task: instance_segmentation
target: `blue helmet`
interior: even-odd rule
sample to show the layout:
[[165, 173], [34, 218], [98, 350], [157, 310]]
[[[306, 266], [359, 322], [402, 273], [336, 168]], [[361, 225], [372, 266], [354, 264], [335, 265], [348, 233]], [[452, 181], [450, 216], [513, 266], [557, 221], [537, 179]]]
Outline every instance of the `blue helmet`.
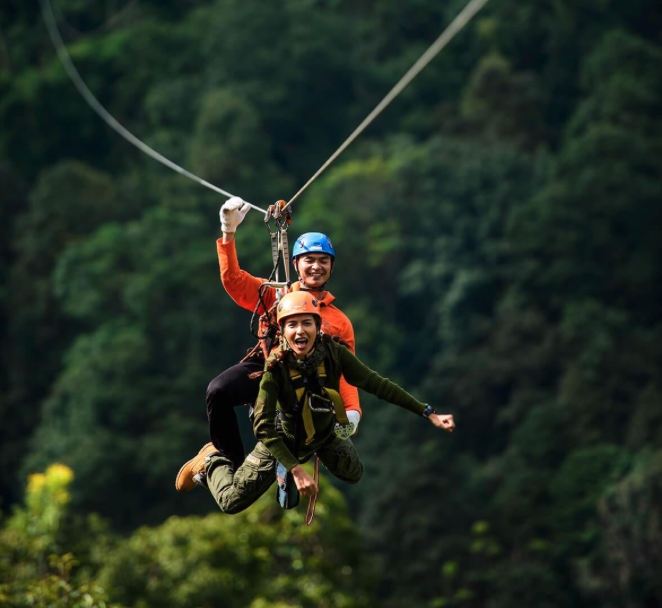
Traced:
[[292, 253], [293, 258], [306, 253], [326, 253], [335, 259], [335, 251], [330, 239], [322, 233], [316, 232], [310, 232], [302, 235], [295, 242]]

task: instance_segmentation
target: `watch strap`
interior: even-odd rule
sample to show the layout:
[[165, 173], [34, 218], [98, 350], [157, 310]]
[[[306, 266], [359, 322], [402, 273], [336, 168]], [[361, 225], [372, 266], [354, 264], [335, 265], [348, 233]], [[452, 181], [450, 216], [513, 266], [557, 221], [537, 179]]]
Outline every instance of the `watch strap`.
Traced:
[[426, 407], [422, 414], [423, 417], [428, 418], [432, 414], [436, 413], [436, 410], [430, 405], [426, 405]]

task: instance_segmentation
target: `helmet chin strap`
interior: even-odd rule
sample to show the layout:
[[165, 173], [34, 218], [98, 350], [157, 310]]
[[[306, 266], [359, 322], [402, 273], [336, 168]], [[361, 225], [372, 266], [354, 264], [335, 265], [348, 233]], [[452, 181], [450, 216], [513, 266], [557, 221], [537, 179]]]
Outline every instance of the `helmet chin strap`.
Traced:
[[300, 287], [300, 291], [316, 292], [320, 292], [324, 290], [329, 281], [325, 282], [323, 285], [318, 288], [308, 288], [299, 276]]

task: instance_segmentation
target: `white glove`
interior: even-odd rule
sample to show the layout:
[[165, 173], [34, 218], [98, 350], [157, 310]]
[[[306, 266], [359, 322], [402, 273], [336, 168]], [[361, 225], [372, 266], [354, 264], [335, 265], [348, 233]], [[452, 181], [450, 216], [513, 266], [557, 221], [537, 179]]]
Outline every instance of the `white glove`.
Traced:
[[357, 410], [347, 410], [347, 415], [350, 425], [353, 426], [351, 434], [353, 435], [357, 432], [359, 423], [361, 419], [361, 413]]
[[337, 437], [343, 440], [347, 440], [348, 439], [357, 432], [358, 426], [361, 419], [361, 414], [356, 410], [350, 410], [346, 412], [349, 421], [349, 425], [343, 425], [336, 423], [334, 428], [334, 432]]
[[223, 204], [220, 210], [219, 214], [223, 232], [235, 232], [238, 226], [243, 220], [250, 209], [250, 206], [238, 197], [232, 197]]

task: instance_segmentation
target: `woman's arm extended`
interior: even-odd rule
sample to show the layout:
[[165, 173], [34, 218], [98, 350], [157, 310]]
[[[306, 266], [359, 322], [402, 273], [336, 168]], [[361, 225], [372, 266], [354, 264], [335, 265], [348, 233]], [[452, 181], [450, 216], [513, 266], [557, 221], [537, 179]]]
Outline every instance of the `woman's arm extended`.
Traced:
[[[426, 411], [427, 406], [415, 398], [396, 384], [387, 379], [382, 377], [376, 372], [366, 366], [346, 348], [338, 345], [339, 359], [343, 374], [348, 382], [376, 396], [381, 399], [409, 410], [422, 416]], [[426, 416], [434, 426], [452, 432], [455, 426], [452, 415], [442, 415], [432, 412]]]

